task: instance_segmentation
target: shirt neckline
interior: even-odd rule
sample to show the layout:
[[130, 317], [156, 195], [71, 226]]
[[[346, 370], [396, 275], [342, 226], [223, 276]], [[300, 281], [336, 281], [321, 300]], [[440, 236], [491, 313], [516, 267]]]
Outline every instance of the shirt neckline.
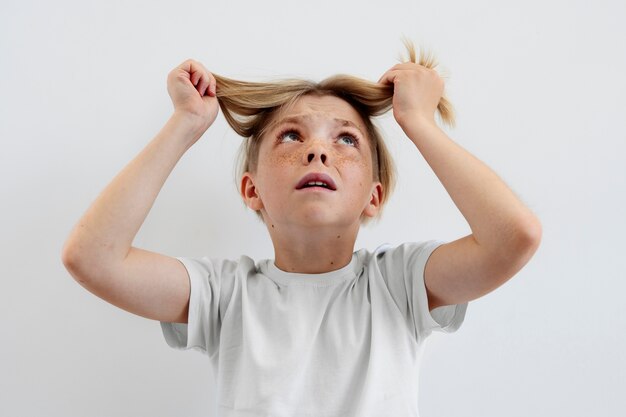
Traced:
[[363, 250], [354, 251], [350, 263], [339, 269], [328, 272], [315, 274], [287, 272], [280, 269], [276, 266], [273, 259], [266, 259], [262, 266], [262, 272], [272, 279], [282, 284], [290, 285], [291, 284], [309, 284], [314, 285], [325, 284], [327, 285], [342, 281], [357, 275], [357, 269], [361, 264], [361, 259]]

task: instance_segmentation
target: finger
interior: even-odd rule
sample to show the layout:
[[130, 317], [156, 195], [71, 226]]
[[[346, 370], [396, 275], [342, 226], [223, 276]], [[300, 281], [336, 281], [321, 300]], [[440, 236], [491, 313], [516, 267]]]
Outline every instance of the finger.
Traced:
[[198, 83], [203, 74], [203, 69], [198, 62], [191, 59], [187, 59], [181, 66], [182, 69], [188, 73], [190, 81], [196, 87]]
[[397, 64], [392, 67], [386, 72], [381, 77], [378, 82], [384, 84], [389, 83], [393, 83], [398, 76], [402, 73], [404, 74], [408, 71], [425, 71], [429, 72], [436, 73], [436, 71], [415, 63], [407, 62], [409, 63], [403, 63]]
[[424, 66], [416, 63], [410, 62], [406, 62], [402, 63], [399, 63], [393, 66], [392, 69], [399, 70], [414, 70], [418, 68], [420, 68], [429, 69]]
[[204, 96], [205, 93], [209, 84], [208, 76], [206, 75], [202, 75], [199, 81], [197, 88], [200, 95], [200, 96]]
[[208, 78], [206, 72], [204, 68], [200, 62], [195, 61], [193, 62], [194, 72], [192, 77], [195, 81], [194, 84], [201, 97], [203, 96], [206, 90], [208, 84], [207, 80]]
[[216, 94], [216, 80], [212, 73], [208, 71], [204, 65], [200, 63], [200, 64], [203, 68], [208, 76], [208, 80], [209, 84], [208, 90], [214, 97]]
[[[386, 74], [393, 71], [401, 71], [423, 69], [427, 69], [427, 68], [415, 63], [408, 62], [406, 63], [402, 63], [396, 64], [388, 70], [385, 74]], [[382, 76], [381, 79], [383, 78]]]
[[190, 74], [190, 79], [191, 83], [195, 86], [197, 86], [199, 81], [201, 77], [201, 74], [197, 71]]
[[[387, 70], [385, 74], [402, 69], [401, 64], [396, 64], [393, 66], [388, 70]], [[381, 78], [382, 80], [382, 77]]]
[[389, 71], [386, 71], [379, 79], [377, 82], [378, 83], [383, 83]]
[[[202, 82], [203, 89], [201, 92], [202, 97], [204, 95], [215, 96], [215, 92], [214, 87], [215, 80], [210, 73], [206, 73], [203, 77]], [[213, 82], [213, 86], [212, 88], [212, 84]]]
[[395, 67], [392, 68], [400, 70], [407, 69], [413, 69], [417, 66], [421, 66], [420, 65], [415, 63], [409, 62], [405, 62], [403, 63], [399, 63], [393, 66]]
[[209, 72], [210, 82], [210, 90], [213, 96], [216, 96], [216, 86], [217, 82], [215, 78], [212, 73]]
[[378, 82], [379, 83], [392, 83], [396, 73], [401, 69], [402, 69], [401, 64], [397, 64], [393, 66], [382, 75]]
[[384, 73], [378, 81], [378, 83], [385, 84], [393, 84], [393, 82], [397, 74], [397, 70], [388, 70], [388, 71]]
[[212, 91], [213, 96], [216, 96], [216, 88], [217, 82], [213, 74], [209, 73], [211, 80], [210, 87], [211, 93]]

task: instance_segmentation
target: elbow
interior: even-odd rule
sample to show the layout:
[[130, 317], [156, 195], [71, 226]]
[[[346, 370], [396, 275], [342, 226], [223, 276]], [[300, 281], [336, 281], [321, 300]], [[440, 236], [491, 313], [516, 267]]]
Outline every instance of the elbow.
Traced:
[[84, 263], [80, 263], [81, 256], [76, 251], [63, 249], [61, 256], [62, 263], [69, 274], [74, 280], [87, 289], [91, 280], [87, 279], [90, 277], [90, 271], [85, 269]]
[[520, 247], [530, 250], [534, 253], [538, 247], [541, 241], [542, 237], [542, 227], [541, 223], [538, 218], [533, 216], [530, 220], [524, 221], [519, 227], [518, 236], [517, 240]]
[[63, 264], [66, 268], [69, 268], [72, 263], [74, 262], [74, 258], [75, 256], [73, 251], [69, 248], [67, 243], [66, 243], [63, 248], [61, 252], [61, 260]]
[[63, 248], [61, 252], [61, 260], [63, 264], [66, 269], [74, 279], [80, 282], [84, 282], [84, 275], [81, 270], [83, 264], [80, 262], [84, 257], [75, 246], [66, 243]]
[[77, 256], [75, 252], [68, 250], [64, 248], [61, 254], [61, 260], [65, 268], [70, 275], [73, 279], [79, 281], [83, 281], [79, 277], [77, 273], [79, 267], [77, 263]]
[[506, 245], [502, 245], [497, 256], [499, 266], [495, 269], [499, 272], [495, 276], [489, 291], [492, 291], [513, 277], [523, 268], [528, 264], [538, 249], [541, 239], [541, 226], [538, 222], [537, 224], [523, 229]]
[[77, 257], [77, 250], [74, 244], [73, 245], [69, 239], [64, 244], [64, 245], [61, 251], [61, 259], [64, 266], [69, 269], [70, 267], [74, 265]]
[[514, 238], [512, 240], [514, 243], [506, 250], [508, 259], [516, 272], [520, 270], [523, 266], [527, 264], [537, 251], [542, 238], [542, 227], [540, 222], [536, 219], [526, 222], [518, 228]]

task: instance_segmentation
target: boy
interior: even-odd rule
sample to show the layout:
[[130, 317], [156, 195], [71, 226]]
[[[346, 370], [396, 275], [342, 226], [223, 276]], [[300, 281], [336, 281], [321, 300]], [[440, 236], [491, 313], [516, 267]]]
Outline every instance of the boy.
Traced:
[[[443, 93], [443, 83], [434, 70], [412, 62], [395, 65], [380, 78], [380, 86], [392, 86], [393, 116], [429, 164], [471, 226], [473, 234], [449, 243], [434, 240], [353, 252], [361, 221], [377, 216], [387, 195], [374, 142], [361, 108], [339, 95], [316, 91], [302, 95], [264, 119], [254, 159], [241, 178], [241, 194], [247, 206], [261, 215], [273, 242], [275, 259], [256, 262], [243, 254], [239, 260], [172, 258], [130, 246], [166, 178], [180, 158], [216, 119], [218, 105], [239, 94], [230, 94], [202, 64], [189, 59], [169, 74], [168, 89], [176, 110], [163, 129], [100, 195], [72, 232], [63, 252], [63, 262], [75, 278], [92, 293], [126, 310], [160, 322], [167, 344], [178, 349], [195, 349], [208, 355], [217, 371], [220, 416], [347, 416], [418, 416], [417, 387], [420, 354], [431, 331], [455, 332], [461, 325], [469, 302], [495, 289], [519, 271], [536, 251], [542, 234], [539, 221], [489, 168], [453, 142], [434, 122], [434, 114]], [[222, 95], [218, 104], [217, 87]]]

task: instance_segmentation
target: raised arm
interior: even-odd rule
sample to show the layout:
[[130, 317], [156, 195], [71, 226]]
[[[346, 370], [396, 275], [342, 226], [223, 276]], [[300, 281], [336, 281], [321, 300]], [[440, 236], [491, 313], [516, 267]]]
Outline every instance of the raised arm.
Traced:
[[472, 233], [452, 242], [441, 245], [431, 254], [425, 267], [424, 278], [430, 309], [445, 305], [457, 304], [476, 299], [499, 287], [519, 271], [531, 258], [539, 246], [542, 230], [539, 220], [489, 167], [453, 141], [436, 124], [434, 119], [435, 111], [444, 90], [444, 83], [435, 70], [413, 63], [396, 64], [382, 76], [379, 82], [394, 85], [393, 110], [395, 119], [428, 163], [470, 226]]
[[187, 60], [168, 75], [168, 90], [176, 109], [163, 128], [133, 160], [121, 171], [101, 193], [74, 227], [64, 245], [61, 258], [66, 268], [77, 281], [92, 293], [125, 310], [151, 319], [176, 322], [186, 322], [190, 287], [185, 267], [174, 258], [132, 247], [132, 243], [167, 178], [184, 153], [198, 140], [215, 119], [218, 107], [215, 91], [215, 80], [199, 62]]
[[405, 131], [429, 164], [470, 226], [472, 233], [454, 241], [441, 245], [430, 256], [424, 270], [424, 278], [431, 310], [439, 306], [457, 304], [477, 299], [501, 286], [526, 265], [538, 248], [541, 238], [541, 225], [538, 219], [488, 166], [451, 140], [443, 131], [433, 123], [416, 120], [412, 123], [405, 124]]

